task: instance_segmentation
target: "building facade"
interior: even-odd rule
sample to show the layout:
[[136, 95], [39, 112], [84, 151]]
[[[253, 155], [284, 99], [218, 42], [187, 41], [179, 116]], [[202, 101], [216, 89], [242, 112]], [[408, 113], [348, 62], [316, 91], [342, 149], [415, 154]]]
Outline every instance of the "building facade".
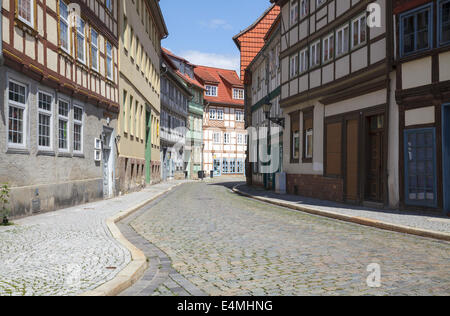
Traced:
[[9, 184], [12, 188], [10, 208], [12, 217], [20, 217], [58, 209], [116, 195], [116, 155], [117, 115], [119, 111], [118, 68], [118, 24], [117, 1], [73, 1], [54, 0], [43, 2], [32, 0], [16, 1], [2, 1], [1, 25], [2, 31], [1, 51], [4, 63], [0, 69], [0, 97], [3, 101], [0, 106], [0, 181]]
[[[284, 137], [284, 169], [287, 174], [287, 189], [289, 193], [329, 200], [382, 207], [399, 207], [399, 151], [399, 111], [393, 93], [397, 79], [392, 68], [394, 43], [392, 13], [392, 3], [388, 1], [285, 0], [276, 2], [281, 6], [282, 17], [281, 28], [281, 105], [287, 122]], [[372, 7], [379, 8], [379, 17], [375, 24], [369, 12]]]
[[187, 165], [186, 170], [189, 179], [198, 179], [198, 172], [203, 170], [202, 167], [203, 130], [203, 120], [204, 90], [203, 86], [199, 83], [195, 77], [194, 70], [195, 66], [185, 59], [176, 55], [165, 49], [163, 49], [167, 56], [177, 69], [176, 73], [184, 80], [184, 83], [189, 90], [191, 95], [188, 99], [188, 115], [186, 127], [187, 128], [185, 152], [185, 158]]
[[205, 109], [203, 121], [203, 139], [204, 143], [203, 158], [203, 162], [204, 170], [209, 174], [212, 172], [214, 176], [229, 175], [244, 175], [247, 145], [247, 133], [245, 129], [244, 116], [244, 87], [235, 71], [202, 66], [195, 67], [195, 75], [198, 80], [205, 88]]
[[167, 36], [168, 32], [157, 0], [147, 0], [143, 1], [118, 1], [118, 7], [119, 17], [118, 21], [120, 33], [119, 50], [120, 57], [119, 74], [120, 93], [119, 98], [121, 105], [119, 120], [120, 139], [118, 144], [119, 156], [120, 189], [123, 193], [139, 189], [148, 184], [156, 183], [161, 180], [160, 141], [159, 129], [160, 121], [160, 49], [161, 39]]
[[178, 66], [171, 58], [168, 51], [163, 49], [163, 54], [161, 90], [161, 157], [162, 167], [161, 176], [164, 181], [174, 179], [185, 179], [188, 165], [188, 159], [186, 151], [187, 122], [188, 118], [188, 103], [192, 96], [182, 75], [178, 70]]
[[[265, 37], [265, 45], [247, 68], [245, 76], [251, 78], [245, 80], [246, 84], [246, 108], [248, 125], [256, 129], [257, 140], [250, 138], [256, 145], [255, 149], [259, 148], [258, 140], [271, 145], [267, 147], [267, 155], [274, 158], [264, 163], [261, 161], [267, 159], [259, 159], [259, 150], [255, 151], [251, 166], [251, 184], [258, 186], [262, 186], [267, 189], [276, 190], [276, 175], [282, 172], [283, 140], [283, 121], [275, 122], [269, 122], [264, 111], [264, 105], [271, 104], [269, 118], [281, 118], [284, 116], [280, 107], [281, 84], [281, 70], [279, 60], [281, 46], [280, 23], [282, 18], [277, 18]], [[264, 170], [264, 165], [271, 170]], [[263, 139], [263, 134], [267, 135]]]
[[394, 1], [395, 27], [398, 41], [395, 49], [396, 61], [396, 74], [397, 80], [395, 88], [396, 98], [399, 108], [400, 136], [399, 142], [400, 198], [402, 208], [430, 210], [444, 210], [445, 214], [450, 214], [450, 32], [450, 1], [446, 0], [426, 1], [421, 0], [409, 1], [398, 1]]

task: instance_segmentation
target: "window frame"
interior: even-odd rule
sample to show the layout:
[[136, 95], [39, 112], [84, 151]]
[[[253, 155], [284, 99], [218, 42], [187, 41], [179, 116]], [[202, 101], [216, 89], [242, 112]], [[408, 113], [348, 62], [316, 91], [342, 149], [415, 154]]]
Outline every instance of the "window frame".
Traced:
[[[73, 142], [73, 149], [74, 153], [79, 154], [83, 154], [84, 150], [83, 142], [84, 138], [84, 108], [83, 106], [78, 104], [74, 104], [72, 108], [73, 108], [73, 120], [72, 124], [73, 128], [72, 138]], [[75, 147], [75, 125], [79, 125], [80, 127], [80, 150], [76, 150]], [[77, 108], [81, 110], [81, 121], [75, 119], [75, 108]]]
[[244, 122], [245, 120], [244, 116], [244, 112], [242, 111], [237, 111], [236, 110], [235, 115], [236, 122]]
[[[433, 24], [434, 26], [433, 19], [434, 11], [433, 5], [433, 1], [431, 3], [424, 5], [400, 14], [399, 18], [400, 28], [399, 26], [400, 53], [400, 57], [405, 57], [427, 51], [432, 49], [434, 45], [433, 41], [434, 31]], [[428, 10], [428, 48], [416, 49], [412, 52], [404, 53], [404, 25], [403, 20], [409, 17], [415, 16], [414, 21], [414, 43], [417, 48], [417, 19], [416, 17], [420, 12]]]
[[[105, 58], [106, 67], [105, 70], [105, 77], [110, 80], [113, 80], [114, 76], [114, 72], [113, 55], [114, 57], [113, 50], [113, 45], [108, 41], [106, 41]], [[111, 49], [110, 50], [110, 56], [108, 53], [108, 45]], [[108, 73], [110, 70], [110, 74]]]
[[[61, 13], [61, 6], [64, 5], [67, 9], [67, 16], [69, 19], [69, 9], [68, 4], [61, 0], [58, 7], [59, 13], [59, 34], [59, 47], [64, 51], [69, 54], [70, 54], [70, 39], [71, 29], [70, 25], [69, 20], [64, 17]], [[61, 23], [65, 24], [67, 27], [67, 34], [65, 39], [67, 43], [67, 47], [63, 46], [61, 28]]]
[[[321, 46], [321, 41], [320, 39], [310, 45], [309, 50], [309, 69], [313, 69], [319, 67], [321, 64], [321, 49], [320, 44]], [[318, 56], [315, 56], [315, 58], [312, 57], [314, 57], [312, 53], [313, 47], [315, 47], [315, 51]], [[318, 62], [313, 64], [313, 61], [315, 60]]]
[[[309, 15], [309, 9], [310, 9], [309, 5], [309, 0], [300, 0], [300, 4], [299, 5], [300, 9], [299, 18], [300, 16], [300, 21]], [[306, 3], [306, 5], [304, 6], [301, 4]], [[302, 9], [305, 8], [305, 10]]]
[[[335, 33], [333, 32], [331, 33], [330, 33], [322, 39], [322, 64], [326, 64], [333, 61], [335, 56]], [[328, 43], [328, 51], [327, 53], [329, 58], [325, 59], [325, 53], [326, 52], [325, 47], [325, 43]]]
[[[71, 108], [71, 104], [69, 100], [64, 98], [59, 98], [58, 101], [57, 115], [58, 119], [58, 152], [63, 153], [69, 153], [71, 148], [70, 145], [70, 122]], [[60, 145], [60, 140], [61, 142], [60, 135], [60, 121], [65, 121], [67, 125], [67, 136], [65, 140], [66, 142], [67, 148], [61, 148]], [[67, 116], [64, 116], [59, 113], [60, 102], [65, 102], [68, 106], [68, 111]]]
[[245, 98], [244, 93], [244, 89], [233, 88], [233, 99], [240, 100], [244, 100]]
[[[404, 190], [405, 196], [405, 204], [409, 206], [421, 206], [425, 207], [438, 208], [438, 198], [437, 175], [437, 148], [436, 127], [431, 127], [427, 128], [408, 129], [404, 131], [404, 157], [405, 161], [404, 170], [404, 176], [405, 186]], [[423, 203], [418, 200], [414, 201], [409, 198], [409, 179], [410, 175], [409, 171], [408, 140], [408, 136], [415, 133], [415, 134], [432, 131], [433, 141], [433, 151], [434, 155], [433, 160], [433, 175], [434, 181], [433, 186], [434, 194], [434, 198], [433, 202], [426, 202], [431, 200], [425, 199]]]
[[224, 138], [223, 136], [224, 141], [224, 145], [231, 145], [231, 133], [224, 133]]
[[[86, 21], [80, 17], [77, 17], [77, 25], [75, 34], [76, 40], [75, 42], [77, 47], [76, 52], [76, 56], [78, 61], [84, 64], [86, 64], [87, 55], [86, 52], [86, 42], [87, 44], [86, 35]], [[82, 40], [83, 46], [83, 59], [81, 59], [79, 55], [80, 51], [79, 42], [79, 37], [82, 37], [83, 41]], [[79, 29], [80, 22], [82, 22], [83, 26], [82, 33]]]
[[217, 118], [216, 120], [220, 121], [224, 121], [224, 110], [218, 109], [216, 110], [217, 114]]
[[[21, 20], [20, 21], [34, 29], [35, 27], [35, 4], [36, 6], [35, 0], [17, 0], [17, 19]], [[29, 1], [30, 3], [30, 21], [23, 17], [19, 14], [19, 1]]]
[[290, 28], [299, 22], [299, 0], [290, 0], [289, 12], [289, 16]]
[[[210, 85], [206, 85], [205, 88], [205, 96], [210, 97], [218, 97], [218, 86]], [[215, 91], [215, 93], [214, 94], [211, 92]]]
[[[350, 48], [350, 36], [351, 26], [348, 24], [342, 26], [336, 30], [335, 47], [335, 54], [336, 58], [343, 56], [349, 52]], [[347, 41], [347, 45], [345, 45], [345, 29], [347, 29], [347, 34], [348, 38]], [[339, 37], [339, 33], [341, 33], [342, 31], [342, 42], [340, 42]], [[340, 53], [339, 48], [339, 44], [341, 44], [343, 49]]]
[[[100, 60], [99, 55], [99, 34], [96, 30], [95, 28], [91, 27], [91, 31], [90, 36], [91, 36], [90, 41], [91, 51], [90, 49], [91, 64], [91, 68], [97, 72], [99, 72], [99, 64]], [[94, 62], [93, 64], [94, 59], [93, 52], [94, 48], [96, 51], [96, 67], [94, 67]], [[93, 37], [93, 33], [97, 34], [96, 35], [96, 39], [97, 39], [95, 46], [94, 44]]]
[[[26, 149], [28, 142], [28, 110], [29, 90], [29, 86], [14, 79], [8, 78], [7, 82], [7, 86], [6, 93], [8, 113], [7, 119], [8, 119], [6, 136], [7, 144], [7, 148], [18, 149]], [[10, 126], [9, 124], [11, 107], [14, 107], [23, 110], [22, 127], [22, 143], [16, 143], [10, 142], [9, 138]], [[11, 100], [10, 100], [9, 96], [10, 92], [10, 83], [23, 87], [25, 89], [24, 96], [24, 104]]]
[[209, 112], [209, 120], [216, 120], [217, 118], [217, 110], [215, 109], [210, 109]]
[[299, 54], [297, 53], [295, 54], [290, 56], [290, 68], [289, 72], [290, 76], [291, 79], [296, 77], [298, 74], [298, 70], [299, 72], [298, 66]]
[[221, 138], [222, 140], [221, 133], [217, 132], [214, 132], [213, 135], [213, 144], [220, 145], [221, 143]]
[[[363, 46], [367, 43], [367, 38], [368, 34], [367, 29], [368, 29], [367, 24], [367, 15], [365, 11], [364, 13], [351, 20], [351, 34], [349, 35], [351, 38], [351, 47], [352, 49], [356, 49]], [[356, 44], [355, 41], [354, 32], [355, 22], [358, 21], [358, 41]], [[364, 27], [364, 32], [365, 36], [364, 37], [364, 41], [361, 41], [362, 30], [361, 23], [362, 25], [361, 20], [364, 19], [365, 23], [363, 23]]]
[[[46, 151], [48, 152], [53, 151], [54, 125], [53, 127], [54, 117], [55, 99], [54, 94], [48, 92], [43, 90], [39, 89], [37, 95], [37, 142], [38, 150], [41, 151]], [[40, 136], [41, 136], [39, 131], [40, 123], [39, 124], [40, 115], [44, 115], [50, 117], [50, 124], [49, 129], [50, 127], [49, 136], [49, 146], [44, 146], [40, 145], [39, 140]], [[41, 109], [39, 105], [40, 103], [40, 94], [48, 96], [51, 98], [51, 105], [50, 103], [51, 108], [50, 111], [43, 109]]]
[[450, 45], [450, 40], [446, 42], [442, 42], [443, 28], [443, 11], [442, 9], [444, 4], [448, 3], [449, 4], [450, 4], [450, 0], [439, 0], [438, 5], [437, 3], [438, 9], [438, 28], [437, 28], [439, 33], [438, 34], [438, 38], [439, 44], [438, 42], [439, 47], [447, 46]]

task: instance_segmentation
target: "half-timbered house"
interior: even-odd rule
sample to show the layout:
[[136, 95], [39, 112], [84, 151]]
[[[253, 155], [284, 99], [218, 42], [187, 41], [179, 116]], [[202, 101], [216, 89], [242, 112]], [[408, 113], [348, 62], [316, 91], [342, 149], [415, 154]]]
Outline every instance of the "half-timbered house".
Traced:
[[30, 0], [3, 0], [1, 5], [2, 43], [2, 54], [4, 63], [0, 69], [0, 178], [0, 182], [7, 182], [12, 188], [11, 208], [13, 217], [29, 215], [36, 212], [49, 211], [115, 195], [116, 190], [115, 149], [117, 115], [119, 111], [118, 70], [118, 27], [117, 0], [48, 0], [44, 1]]

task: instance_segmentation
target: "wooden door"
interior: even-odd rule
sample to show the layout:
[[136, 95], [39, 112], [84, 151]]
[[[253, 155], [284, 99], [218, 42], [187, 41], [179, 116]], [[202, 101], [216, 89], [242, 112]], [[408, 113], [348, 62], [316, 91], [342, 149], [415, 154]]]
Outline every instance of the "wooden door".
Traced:
[[442, 113], [443, 121], [442, 127], [443, 131], [443, 151], [442, 149], [443, 155], [443, 186], [444, 208], [444, 213], [450, 216], [450, 104], [443, 105], [443, 115]]
[[346, 126], [346, 142], [347, 146], [346, 153], [346, 200], [355, 202], [359, 200], [358, 197], [358, 149], [359, 137], [358, 135], [359, 131], [358, 126], [359, 128], [358, 120], [356, 119], [354, 120], [348, 120]]
[[383, 169], [384, 161], [383, 163], [384, 133], [384, 115], [369, 117], [368, 124], [367, 146], [366, 184], [366, 191], [365, 198], [370, 201], [377, 202], [383, 202]]

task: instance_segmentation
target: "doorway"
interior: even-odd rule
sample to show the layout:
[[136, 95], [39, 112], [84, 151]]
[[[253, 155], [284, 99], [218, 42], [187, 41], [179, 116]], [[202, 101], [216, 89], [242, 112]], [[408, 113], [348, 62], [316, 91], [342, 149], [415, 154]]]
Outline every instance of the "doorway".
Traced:
[[346, 201], [352, 203], [357, 203], [359, 200], [359, 192], [358, 188], [359, 182], [359, 154], [359, 123], [358, 119], [346, 120], [346, 174], [345, 183]]
[[443, 135], [442, 140], [443, 144], [442, 148], [443, 160], [443, 185], [444, 207], [444, 213], [449, 216], [450, 212], [450, 104], [443, 104], [442, 120], [443, 119], [442, 125]]
[[213, 168], [214, 176], [221, 176], [222, 172], [221, 167], [221, 160], [219, 159], [214, 159], [214, 160]]
[[384, 126], [385, 125], [384, 114], [372, 116], [367, 118], [366, 153], [366, 162], [365, 200], [370, 202], [383, 203], [384, 201], [384, 174], [383, 172], [385, 163], [384, 162], [384, 136], [385, 131]]
[[115, 164], [114, 159], [115, 161], [114, 146], [115, 144], [113, 134], [113, 130], [107, 127], [104, 127], [102, 137], [103, 137], [102, 142], [103, 174], [103, 195], [105, 199], [113, 197], [114, 193], [114, 188], [115, 170], [114, 166]]

